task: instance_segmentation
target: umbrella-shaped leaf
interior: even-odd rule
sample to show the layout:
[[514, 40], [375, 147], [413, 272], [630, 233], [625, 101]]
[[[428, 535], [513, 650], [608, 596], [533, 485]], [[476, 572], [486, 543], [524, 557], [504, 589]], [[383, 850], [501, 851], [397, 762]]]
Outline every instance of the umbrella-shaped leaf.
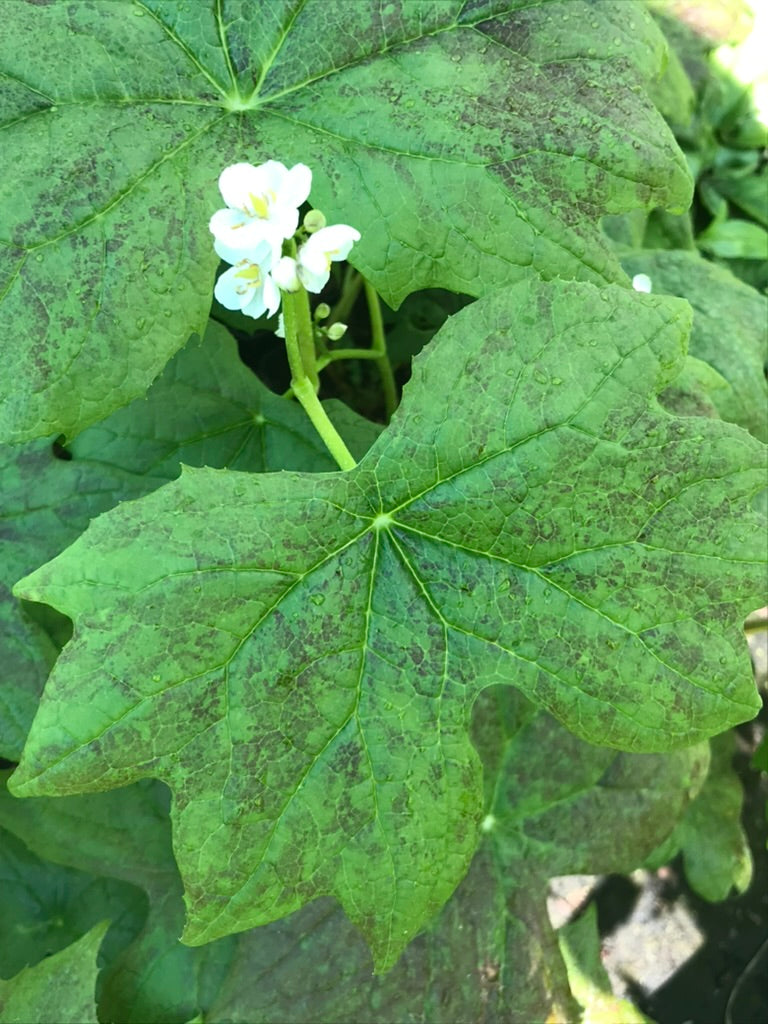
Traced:
[[494, 0], [360, 3], [355, 0], [279, 0], [255, 5], [249, 0], [135, 0], [118, 3], [56, 1], [6, 4], [0, 46], [2, 150], [0, 181], [0, 293], [6, 349], [0, 396], [0, 438], [14, 442], [62, 432], [70, 436], [141, 394], [193, 331], [203, 333], [216, 263], [207, 221], [221, 202], [215, 183], [222, 167], [242, 160], [304, 162], [315, 172], [311, 201], [335, 220], [352, 224], [363, 233], [353, 259], [395, 305], [412, 290], [435, 285], [480, 296], [533, 265], [547, 276], [618, 280], [622, 273], [595, 226], [600, 215], [640, 207], [687, 205], [691, 184], [682, 154], [643, 89], [664, 64], [665, 42], [641, 4], [599, 5], [573, 0], [553, 13], [552, 3], [500, 4]]
[[329, 474], [247, 474], [201, 468], [96, 520], [79, 541], [17, 586], [19, 595], [54, 605], [75, 620], [75, 635], [54, 667], [12, 787], [17, 796], [105, 789], [150, 774], [164, 779], [174, 792], [175, 846], [188, 901], [187, 940], [198, 943], [283, 916], [319, 894], [334, 893], [372, 944], [378, 965], [385, 968], [453, 891], [475, 849], [481, 805], [479, 761], [467, 733], [468, 714], [479, 691], [494, 683], [512, 684], [586, 740], [630, 749], [658, 751], [693, 742], [753, 716], [759, 706], [740, 625], [764, 586], [763, 542], [748, 498], [764, 484], [764, 446], [741, 429], [719, 421], [675, 418], [662, 410], [652, 395], [671, 381], [683, 361], [689, 308], [678, 300], [574, 282], [545, 283], [533, 276], [453, 316], [418, 359], [399, 412], [354, 471]]

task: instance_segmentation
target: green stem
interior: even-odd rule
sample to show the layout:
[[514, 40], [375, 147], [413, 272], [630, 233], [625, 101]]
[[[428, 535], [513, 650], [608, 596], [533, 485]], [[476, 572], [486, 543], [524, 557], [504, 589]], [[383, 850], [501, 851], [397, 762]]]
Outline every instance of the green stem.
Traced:
[[376, 353], [376, 361], [381, 379], [385, 405], [387, 423], [397, 407], [397, 391], [394, 376], [387, 352], [381, 308], [378, 293], [368, 281], [364, 279], [364, 285], [370, 320], [372, 336], [372, 351]]
[[309, 379], [305, 377], [300, 380], [292, 380], [292, 387], [293, 393], [302, 405], [328, 450], [342, 470], [354, 469], [357, 463], [328, 417]]
[[318, 371], [321, 371], [331, 363], [342, 360], [357, 359], [361, 359], [376, 360], [380, 358], [379, 352], [369, 349], [350, 348], [348, 349], [335, 349], [326, 353], [319, 358], [317, 364]]
[[354, 268], [348, 267], [343, 281], [341, 296], [332, 309], [326, 322], [326, 327], [340, 321], [346, 322], [362, 287], [363, 278]]
[[356, 467], [356, 462], [330, 420], [317, 396], [317, 374], [313, 343], [310, 368], [305, 361], [305, 351], [301, 343], [301, 329], [306, 322], [312, 331], [308, 294], [302, 286], [296, 293], [282, 292], [286, 349], [291, 375], [291, 390], [304, 409], [320, 437], [341, 469], [348, 470]]
[[[293, 335], [297, 341], [299, 353], [304, 372], [314, 386], [316, 392], [319, 391], [319, 379], [316, 364], [316, 355], [314, 335], [314, 328], [307, 293], [301, 285], [297, 293], [283, 293], [284, 318], [286, 319], [286, 347], [288, 335], [287, 320], [289, 315], [288, 306], [293, 319]], [[292, 239], [287, 244], [288, 254], [296, 259], [296, 244]], [[291, 365], [292, 376], [296, 377], [296, 369]], [[294, 301], [288, 302], [289, 297]], [[289, 364], [291, 356], [289, 351]]]

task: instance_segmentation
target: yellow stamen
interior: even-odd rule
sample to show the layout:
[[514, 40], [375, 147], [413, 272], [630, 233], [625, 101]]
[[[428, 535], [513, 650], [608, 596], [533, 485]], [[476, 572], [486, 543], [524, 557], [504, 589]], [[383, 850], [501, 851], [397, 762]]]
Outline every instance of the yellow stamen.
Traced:
[[259, 265], [250, 263], [244, 269], [238, 270], [234, 277], [241, 278], [246, 281], [249, 287], [257, 287], [261, 282], [262, 278]]

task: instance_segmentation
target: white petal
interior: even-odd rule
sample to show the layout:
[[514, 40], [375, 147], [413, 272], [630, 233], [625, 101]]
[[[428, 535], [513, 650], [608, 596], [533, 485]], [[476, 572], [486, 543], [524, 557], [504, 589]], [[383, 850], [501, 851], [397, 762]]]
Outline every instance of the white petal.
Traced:
[[632, 286], [636, 291], [646, 293], [651, 293], [652, 289], [652, 281], [648, 275], [641, 273], [634, 276], [632, 280]]
[[311, 235], [306, 244], [314, 250], [319, 249], [326, 253], [331, 260], [338, 261], [346, 258], [355, 242], [359, 240], [361, 236], [357, 230], [347, 225], [340, 224], [325, 227]]
[[295, 232], [298, 225], [298, 209], [289, 205], [283, 206], [271, 206], [269, 217], [269, 221], [275, 228], [280, 235], [281, 239], [287, 239], [292, 237]]
[[[241, 257], [255, 250], [266, 240], [273, 249], [277, 246], [279, 258], [282, 241], [282, 237], [272, 224], [265, 220], [247, 218], [234, 210], [220, 211], [211, 218], [210, 226], [215, 238], [214, 247], [220, 246], [233, 252], [239, 252]], [[233, 223], [229, 225], [227, 217], [219, 217], [218, 213], [232, 214]], [[220, 252], [219, 254], [230, 262], [237, 262]]]
[[307, 200], [311, 188], [312, 174], [310, 168], [303, 164], [295, 164], [287, 173], [280, 189], [278, 198], [280, 202], [298, 207]]
[[218, 210], [213, 214], [209, 221], [209, 229], [216, 237], [222, 231], [231, 229], [234, 225], [244, 223], [247, 219], [246, 215], [241, 211], [227, 207]]
[[265, 306], [269, 316], [274, 315], [279, 308], [281, 300], [280, 292], [276, 285], [270, 276], [267, 276], [264, 283], [263, 293]]
[[242, 307], [242, 312], [246, 315], [257, 319], [265, 313], [266, 307], [264, 300], [264, 293], [263, 289], [258, 289], [249, 294], [250, 301], [246, 305]]
[[249, 204], [249, 195], [260, 191], [259, 185], [261, 178], [258, 169], [248, 163], [237, 163], [224, 169], [219, 178], [219, 188], [227, 207], [242, 209]]
[[285, 328], [284, 317], [283, 313], [280, 313], [278, 319], [278, 325], [274, 333], [279, 337], [285, 339]]
[[242, 211], [230, 208], [223, 208], [214, 213], [209, 222], [209, 229], [216, 238], [227, 236], [232, 230], [237, 230], [247, 223], [249, 219]]
[[258, 174], [258, 187], [253, 194], [263, 194], [271, 192], [277, 196], [281, 190], [288, 172], [286, 167], [281, 161], [269, 160], [257, 167], [256, 170]]
[[296, 262], [293, 258], [285, 256], [279, 259], [272, 270], [272, 278], [279, 288], [286, 291], [294, 292], [301, 286], [297, 275], [297, 267]]
[[235, 310], [242, 309], [250, 300], [251, 296], [249, 292], [242, 294], [242, 289], [236, 277], [237, 267], [232, 267], [218, 278], [214, 290], [214, 294], [219, 303], [227, 309]]
[[300, 261], [297, 271], [299, 278], [306, 290], [315, 293], [321, 292], [330, 277], [330, 271], [326, 268], [327, 264], [325, 262], [319, 271], [308, 266]]
[[217, 237], [214, 241], [214, 249], [220, 258], [233, 265], [240, 263], [244, 259], [259, 265], [265, 272], [269, 270], [272, 264], [273, 250], [272, 241], [268, 238], [262, 238], [254, 245], [246, 249], [231, 247]]
[[311, 246], [311, 237], [310, 240], [301, 246], [298, 251], [297, 257], [300, 268], [304, 268], [311, 274], [320, 274], [327, 273], [330, 269], [330, 260], [323, 247]]

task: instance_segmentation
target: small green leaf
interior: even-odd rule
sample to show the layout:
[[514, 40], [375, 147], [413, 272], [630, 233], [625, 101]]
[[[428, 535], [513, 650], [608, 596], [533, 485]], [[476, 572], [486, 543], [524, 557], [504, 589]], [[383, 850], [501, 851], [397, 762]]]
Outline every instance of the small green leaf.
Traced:
[[725, 175], [713, 177], [713, 181], [719, 192], [764, 227], [768, 229], [768, 167], [763, 167], [759, 173], [746, 176]]
[[46, 862], [33, 854], [11, 833], [0, 827], [0, 885], [3, 895], [3, 927], [0, 933], [0, 977], [10, 978], [28, 965], [33, 965], [78, 939], [96, 923], [107, 918], [120, 924], [111, 928], [105, 943], [113, 953], [130, 941], [141, 927], [146, 913], [146, 900], [140, 891], [117, 880], [90, 875], [83, 871]]
[[719, 421], [671, 418], [650, 395], [674, 379], [684, 358], [687, 306], [672, 299], [572, 282], [544, 283], [534, 276], [453, 316], [416, 361], [402, 407], [356, 469], [346, 474], [258, 474], [186, 469], [179, 480], [95, 520], [80, 541], [17, 586], [19, 595], [51, 604], [75, 619], [76, 631], [53, 670], [11, 788], [19, 795], [101, 790], [150, 775], [164, 779], [174, 792], [174, 840], [189, 909], [185, 940], [198, 943], [284, 916], [318, 895], [335, 894], [372, 944], [378, 969], [387, 968], [454, 890], [474, 851], [481, 808], [479, 761], [467, 735], [468, 714], [480, 689], [501, 682], [517, 687], [587, 740], [638, 750], [664, 750], [695, 741], [755, 714], [758, 703], [740, 625], [764, 586], [764, 550], [748, 500], [764, 484], [764, 448], [746, 432]]
[[715, 902], [726, 899], [733, 889], [740, 894], [748, 888], [752, 877], [752, 858], [748, 840], [740, 823], [744, 794], [741, 781], [732, 766], [734, 736], [730, 732], [711, 740], [712, 761], [703, 787], [661, 850], [652, 854], [648, 860], [649, 866], [665, 863], [682, 849], [686, 874], [689, 884], [702, 898]]
[[714, 223], [696, 237], [697, 244], [702, 250], [720, 258], [729, 259], [737, 258], [759, 260], [768, 260], [768, 231], [759, 225], [749, 221], [732, 218], [727, 220]]
[[648, 1024], [654, 1024], [628, 1000], [619, 998], [612, 993], [610, 979], [600, 959], [600, 940], [597, 928], [597, 916], [595, 904], [591, 904], [585, 912], [559, 930], [558, 940], [568, 973], [568, 978], [575, 997], [584, 1009], [581, 1024]]
[[109, 922], [104, 922], [96, 926], [75, 943], [45, 959], [35, 966], [25, 968], [15, 977], [7, 981], [0, 980], [0, 1024], [98, 1024], [95, 1001], [95, 988], [97, 972], [96, 958]]

